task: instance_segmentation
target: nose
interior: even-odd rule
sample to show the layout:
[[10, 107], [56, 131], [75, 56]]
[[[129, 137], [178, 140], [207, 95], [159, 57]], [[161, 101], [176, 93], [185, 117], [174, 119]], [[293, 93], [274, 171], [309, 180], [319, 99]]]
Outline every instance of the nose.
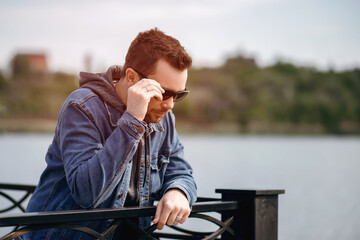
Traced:
[[169, 110], [171, 110], [174, 106], [174, 99], [175, 98], [171, 97], [170, 98], [163, 101], [162, 100], [162, 104], [163, 108], [165, 108]]

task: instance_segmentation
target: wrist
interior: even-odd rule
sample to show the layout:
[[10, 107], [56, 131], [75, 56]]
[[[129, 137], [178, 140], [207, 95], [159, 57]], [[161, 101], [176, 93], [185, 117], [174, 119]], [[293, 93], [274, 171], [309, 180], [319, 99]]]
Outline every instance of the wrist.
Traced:
[[134, 130], [134, 133], [142, 135], [145, 132], [148, 125], [145, 121], [141, 121], [139, 120], [130, 113], [127, 111], [126, 110], [120, 119], [119, 119], [117, 124], [119, 124], [127, 127], [124, 129], [133, 130]]
[[169, 192], [176, 192], [181, 194], [188, 200], [187, 196], [181, 189], [177, 188], [171, 188], [167, 190], [165, 194]]
[[138, 114], [134, 111], [131, 111], [133, 110], [127, 108], [126, 110], [128, 113], [139, 121], [142, 122], [144, 120], [145, 116]]

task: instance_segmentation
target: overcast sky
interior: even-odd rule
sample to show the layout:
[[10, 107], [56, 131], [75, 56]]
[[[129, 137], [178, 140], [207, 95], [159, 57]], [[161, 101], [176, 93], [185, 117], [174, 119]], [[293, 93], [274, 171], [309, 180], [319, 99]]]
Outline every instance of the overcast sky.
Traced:
[[48, 56], [50, 68], [58, 71], [77, 72], [84, 69], [84, 56], [91, 55], [94, 71], [101, 71], [113, 64], [123, 64], [126, 52], [131, 42], [138, 32], [156, 27], [168, 34], [178, 38], [192, 56], [195, 66], [215, 66], [220, 64], [229, 56], [233, 56], [239, 53], [255, 57], [259, 65], [268, 65], [279, 59], [290, 61], [297, 64], [314, 66], [323, 69], [331, 67], [341, 70], [360, 66], [360, 0], [354, 0], [187, 0], [176, 1], [166, 0], [161, 1], [135, 0], [122, 1], [118, 0], [63, 0], [59, 1], [43, 0], [0, 0], [0, 69], [5, 69], [16, 52], [44, 52]]

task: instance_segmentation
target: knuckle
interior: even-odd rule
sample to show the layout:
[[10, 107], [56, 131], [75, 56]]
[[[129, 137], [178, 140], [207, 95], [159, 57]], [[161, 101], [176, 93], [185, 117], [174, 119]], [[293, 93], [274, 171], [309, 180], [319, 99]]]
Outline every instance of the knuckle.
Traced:
[[133, 87], [129, 87], [128, 90], [128, 91], [130, 94], [135, 92], [134, 88]]
[[172, 210], [174, 207], [172, 203], [168, 202], [167, 201], [164, 205], [164, 208], [168, 210]]

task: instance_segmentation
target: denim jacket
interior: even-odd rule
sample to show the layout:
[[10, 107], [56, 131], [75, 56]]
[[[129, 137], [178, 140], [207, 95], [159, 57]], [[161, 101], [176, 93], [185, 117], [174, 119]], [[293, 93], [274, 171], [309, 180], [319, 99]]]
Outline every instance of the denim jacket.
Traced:
[[[119, 112], [98, 97], [94, 92], [86, 88], [80, 88], [72, 93], [65, 102], [60, 112], [54, 137], [46, 155], [47, 166], [42, 175], [38, 185], [27, 207], [27, 212], [59, 211], [68, 210], [103, 208], [120, 208], [124, 206], [132, 168], [132, 158], [142, 138], [148, 148], [141, 153], [140, 182], [140, 206], [148, 206], [153, 204], [154, 200], [159, 200], [168, 189], [175, 188], [181, 189], [186, 195], [191, 206], [196, 200], [196, 185], [192, 176], [192, 167], [184, 160], [183, 146], [180, 142], [174, 126], [174, 115], [169, 111], [158, 124], [148, 124], [139, 121], [127, 112]], [[50, 229], [45, 231], [38, 231], [25, 235], [24, 238], [35, 239], [88, 239], [88, 235], [76, 231], [59, 229]], [[94, 221], [90, 222], [82, 222], [77, 224], [89, 227], [99, 232], [103, 232], [112, 223], [109, 221]], [[150, 225], [151, 218], [140, 218], [140, 227], [143, 229]]]

